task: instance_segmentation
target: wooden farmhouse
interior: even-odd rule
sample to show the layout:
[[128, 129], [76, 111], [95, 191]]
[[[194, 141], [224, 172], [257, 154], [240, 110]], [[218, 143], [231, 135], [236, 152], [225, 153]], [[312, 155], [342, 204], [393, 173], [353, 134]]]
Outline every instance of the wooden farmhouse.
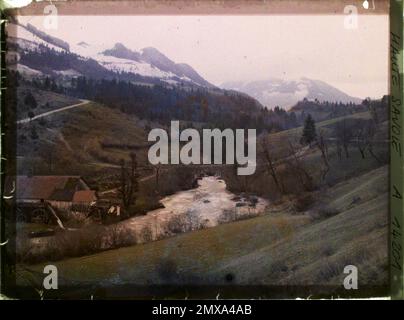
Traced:
[[90, 189], [86, 182], [79, 176], [17, 176], [15, 182], [16, 182], [15, 187], [17, 203], [32, 204], [43, 202], [45, 201], [52, 205], [54, 208], [70, 210], [74, 207], [83, 208], [88, 207], [94, 203], [97, 199], [96, 191]]

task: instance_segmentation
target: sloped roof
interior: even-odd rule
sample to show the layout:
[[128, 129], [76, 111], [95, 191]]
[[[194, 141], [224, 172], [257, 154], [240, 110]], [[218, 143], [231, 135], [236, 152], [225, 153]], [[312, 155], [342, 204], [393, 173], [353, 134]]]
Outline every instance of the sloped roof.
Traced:
[[75, 191], [82, 189], [88, 189], [88, 187], [79, 176], [16, 176], [16, 183], [17, 199], [31, 199], [36, 200], [41, 199], [48, 200], [71, 201]]
[[72, 201], [75, 191], [76, 190], [60, 189], [55, 189], [51, 195], [49, 199], [49, 200], [60, 201]]
[[97, 200], [96, 193], [94, 190], [79, 190], [81, 191], [76, 191], [73, 196], [73, 203], [83, 203], [83, 202], [87, 203]]

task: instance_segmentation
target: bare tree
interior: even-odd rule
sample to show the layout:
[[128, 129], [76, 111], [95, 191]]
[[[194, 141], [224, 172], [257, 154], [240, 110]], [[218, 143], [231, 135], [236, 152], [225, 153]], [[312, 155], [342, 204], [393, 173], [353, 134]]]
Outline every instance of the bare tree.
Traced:
[[371, 144], [368, 146], [368, 150], [372, 157], [380, 164], [384, 163], [383, 162], [379, 157], [379, 156], [376, 155], [373, 150], [373, 144]]
[[356, 145], [361, 155], [362, 159], [364, 159], [366, 158], [366, 154], [365, 153], [368, 146], [368, 140], [365, 133], [365, 128], [361, 127], [358, 127], [356, 131]]
[[155, 190], [156, 194], [159, 194], [160, 187], [159, 186], [159, 181], [161, 170], [161, 166], [158, 164], [154, 166], [155, 170]]
[[353, 133], [353, 127], [348, 125], [346, 119], [342, 121], [337, 123], [336, 128], [337, 144], [339, 143], [342, 147], [345, 153], [346, 158], [349, 158], [349, 147], [354, 134]]
[[321, 171], [321, 180], [324, 181], [326, 176], [330, 169], [329, 157], [328, 152], [328, 146], [326, 141], [324, 138], [324, 132], [321, 130], [318, 135], [316, 146], [317, 146], [321, 153], [321, 157], [323, 162], [324, 167]]
[[130, 166], [128, 167], [125, 160], [121, 159], [120, 163], [121, 169], [120, 186], [118, 190], [121, 198], [125, 213], [122, 215], [128, 217], [128, 211], [131, 205], [135, 203], [135, 194], [138, 190], [138, 179], [136, 153], [130, 153]]
[[355, 134], [355, 142], [358, 149], [361, 155], [362, 159], [366, 159], [366, 151], [368, 151], [371, 156], [379, 163], [383, 163], [375, 153], [374, 153], [373, 149], [374, 137], [377, 130], [376, 123], [373, 118], [372, 120], [362, 121], [364, 120], [357, 121], [356, 126], [355, 124], [356, 129]]
[[250, 189], [251, 184], [258, 173], [254, 175], [249, 175], [241, 176], [243, 175], [238, 175], [238, 167], [236, 163], [232, 165], [227, 166], [228, 170], [224, 170], [225, 174], [226, 178], [225, 178], [227, 186], [229, 187], [231, 186], [232, 191], [236, 192], [249, 192], [249, 187]]
[[379, 123], [379, 118], [376, 106], [374, 102], [373, 102], [369, 97], [364, 100], [363, 100], [362, 104], [367, 107], [368, 110], [374, 123], [376, 124]]
[[47, 167], [47, 171], [50, 175], [53, 171], [54, 167], [54, 162], [55, 146], [49, 145], [44, 145], [41, 149], [41, 154], [43, 155], [44, 161]]
[[336, 145], [337, 153], [339, 160], [342, 160], [342, 150], [341, 141], [338, 139], [336, 139]]
[[296, 176], [301, 184], [305, 190], [310, 191], [313, 189], [313, 179], [304, 166], [304, 165], [298, 154], [299, 149], [296, 148], [291, 141], [288, 140], [289, 150], [290, 154], [288, 158], [287, 162], [292, 169], [296, 174]]
[[371, 139], [374, 133], [372, 129], [371, 131], [369, 123], [364, 121], [359, 120], [356, 122], [355, 129], [355, 143], [361, 155], [362, 159], [366, 159], [366, 151], [371, 143]]
[[261, 145], [267, 173], [271, 176], [278, 190], [281, 194], [285, 194], [285, 189], [283, 183], [277, 173], [275, 162], [270, 151], [269, 150], [269, 144], [266, 138], [265, 138], [261, 140]]

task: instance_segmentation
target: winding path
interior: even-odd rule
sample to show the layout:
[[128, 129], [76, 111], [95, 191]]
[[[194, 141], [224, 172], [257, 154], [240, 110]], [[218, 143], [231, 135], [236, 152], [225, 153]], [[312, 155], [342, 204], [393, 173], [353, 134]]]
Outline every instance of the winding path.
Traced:
[[55, 113], [63, 111], [77, 107], [81, 106], [90, 102], [89, 100], [80, 99], [81, 102], [76, 104], [67, 106], [57, 109], [42, 113], [31, 118], [27, 118], [23, 119], [17, 121], [17, 124], [21, 124], [28, 123], [39, 118], [45, 117]]

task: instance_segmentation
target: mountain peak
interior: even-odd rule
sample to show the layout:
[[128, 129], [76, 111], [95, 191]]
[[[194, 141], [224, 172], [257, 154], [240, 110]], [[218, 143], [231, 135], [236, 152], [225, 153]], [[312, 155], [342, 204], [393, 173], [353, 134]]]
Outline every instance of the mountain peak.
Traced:
[[141, 50], [142, 55], [143, 53], [156, 54], [165, 55], [163, 54], [157, 49], [153, 47], [146, 47], [142, 49]]
[[129, 49], [123, 44], [119, 42], [115, 43], [115, 44], [113, 48], [115, 50], [131, 50]]
[[80, 42], [76, 44], [79, 46], [84, 47], [86, 48], [90, 46], [87, 42], [83, 41]]
[[[88, 62], [93, 65], [87, 69], [91, 69], [94, 65], [94, 61], [99, 65], [97, 70], [111, 71], [114, 72], [132, 74], [149, 78], [156, 78], [150, 80], [153, 84], [158, 79], [171, 85], [186, 84], [207, 87], [214, 87], [194, 70], [190, 65], [184, 64], [177, 64], [157, 49], [153, 47], [146, 47], [139, 52], [128, 48], [123, 43], [117, 42], [111, 47], [107, 47], [105, 43], [101, 44], [90, 44], [84, 41], [73, 44], [71, 48], [68, 43], [60, 39], [53, 37], [31, 25], [29, 23], [27, 27], [20, 25], [16, 25], [15, 32], [9, 36], [22, 47], [31, 50], [40, 46], [48, 47], [58, 51], [65, 50], [85, 59], [80, 60], [84, 64], [87, 58], [92, 61]], [[76, 71], [80, 73], [84, 73], [82, 69]]]
[[278, 79], [272, 79], [249, 82], [231, 82], [222, 84], [222, 88], [237, 90], [245, 93], [255, 98], [267, 107], [272, 108], [279, 106], [288, 109], [292, 107], [299, 101], [305, 99], [323, 101], [349, 103], [347, 102], [359, 103], [361, 99], [350, 96], [342, 91], [330, 85], [323, 81], [310, 79], [306, 77], [302, 77], [299, 79], [290, 80]]
[[117, 42], [111, 49], [108, 49], [102, 52], [103, 55], [109, 56], [113, 56], [118, 58], [131, 60], [136, 61], [140, 61], [140, 55], [138, 52], [130, 50], [126, 46], [121, 43]]
[[64, 50], [69, 51], [70, 51], [70, 47], [68, 43], [67, 42], [56, 37], [50, 35], [40, 30], [33, 25], [29, 23], [24, 28], [30, 32], [34, 35], [46, 42], [47, 42]]
[[160, 69], [164, 71], [171, 71], [171, 70], [175, 65], [175, 63], [162, 53], [160, 51], [153, 47], [146, 47], [141, 50], [141, 57], [143, 60], [156, 66]]
[[213, 87], [213, 85], [211, 84], [198, 74], [190, 65], [183, 63], [176, 63], [171, 60], [157, 49], [153, 47], [146, 47], [141, 50], [141, 59], [151, 64], [164, 71], [172, 73], [181, 78], [191, 80], [197, 84], [209, 87]]

